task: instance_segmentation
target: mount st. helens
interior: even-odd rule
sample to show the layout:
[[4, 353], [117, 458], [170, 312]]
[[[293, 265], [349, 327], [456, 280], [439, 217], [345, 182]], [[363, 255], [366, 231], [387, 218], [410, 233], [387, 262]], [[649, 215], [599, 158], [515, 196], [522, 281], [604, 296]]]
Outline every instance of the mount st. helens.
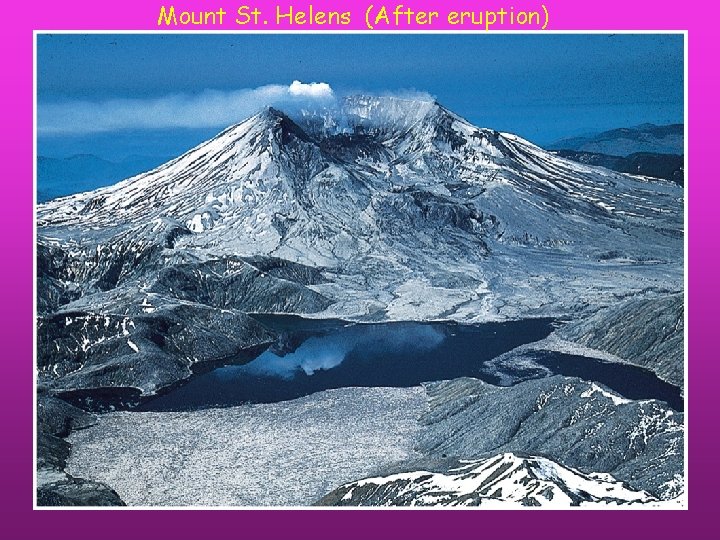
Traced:
[[683, 191], [673, 183], [631, 176], [568, 161], [511, 134], [476, 127], [435, 102], [358, 96], [345, 98], [336, 108], [289, 115], [270, 107], [164, 165], [109, 187], [49, 201], [37, 208], [38, 326], [39, 388], [90, 410], [131, 406], [203, 370], [228, 362], [243, 363], [268, 346], [284, 347], [283, 333], [252, 316], [258, 313], [293, 313], [318, 319], [337, 318], [358, 322], [450, 320], [467, 324], [545, 316], [591, 322], [594, 312], [628, 298], [654, 299], [683, 291]]
[[361, 320], [451, 320], [471, 322], [538, 316], [574, 317], [631, 295], [682, 291], [683, 191], [671, 183], [618, 174], [561, 159], [515, 136], [475, 127], [436, 103], [385, 98], [348, 97], [340, 112], [300, 115], [297, 122], [277, 110], [267, 109], [157, 169], [106, 188], [51, 201], [38, 207], [38, 276], [40, 369], [43, 381], [56, 388], [131, 387], [150, 393], [189, 375], [189, 364], [223, 359], [274, 339], [244, 313], [278, 312]]

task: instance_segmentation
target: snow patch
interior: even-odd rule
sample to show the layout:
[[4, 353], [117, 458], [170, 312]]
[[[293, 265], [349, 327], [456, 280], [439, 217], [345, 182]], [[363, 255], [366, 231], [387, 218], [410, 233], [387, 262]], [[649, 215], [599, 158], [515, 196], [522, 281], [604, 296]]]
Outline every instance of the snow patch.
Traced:
[[614, 393], [612, 393], [602, 388], [596, 384], [592, 383], [590, 388], [581, 393], [579, 397], [587, 398], [591, 397], [593, 394], [598, 393], [608, 398], [612, 401], [615, 406], [619, 405], [631, 403], [631, 400], [626, 399]]

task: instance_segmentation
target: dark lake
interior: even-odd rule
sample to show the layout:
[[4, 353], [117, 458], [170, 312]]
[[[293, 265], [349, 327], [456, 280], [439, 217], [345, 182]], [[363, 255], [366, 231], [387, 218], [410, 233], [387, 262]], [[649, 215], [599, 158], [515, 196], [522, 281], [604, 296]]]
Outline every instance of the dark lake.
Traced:
[[[413, 323], [351, 324], [341, 321], [313, 321], [290, 316], [263, 316], [262, 322], [285, 334], [280, 344], [264, 352], [245, 365], [228, 365], [194, 377], [187, 383], [141, 405], [138, 410], [166, 411], [237, 405], [245, 403], [268, 403], [293, 399], [326, 389], [356, 386], [371, 387], [411, 387], [423, 382], [469, 376], [498, 385], [498, 378], [483, 369], [486, 362], [521, 345], [546, 338], [555, 328], [553, 319], [536, 319], [475, 325], [463, 325], [452, 323]], [[583, 357], [543, 352], [535, 360], [554, 374], [574, 376], [602, 383], [629, 399], [661, 399], [681, 411], [683, 402], [678, 389], [658, 379], [652, 372], [632, 366], [608, 364]]]

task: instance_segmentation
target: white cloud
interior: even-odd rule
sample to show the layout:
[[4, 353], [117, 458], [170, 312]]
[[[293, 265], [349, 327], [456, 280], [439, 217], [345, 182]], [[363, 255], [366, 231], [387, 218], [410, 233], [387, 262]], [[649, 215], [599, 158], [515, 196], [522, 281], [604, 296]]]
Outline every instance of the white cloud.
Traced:
[[328, 83], [310, 83], [308, 84], [295, 80], [288, 88], [290, 95], [298, 97], [304, 97], [316, 99], [330, 99], [334, 98], [333, 91]]
[[38, 132], [45, 135], [90, 133], [113, 131], [123, 129], [184, 128], [224, 127], [239, 122], [266, 106], [295, 109], [302, 106], [331, 105], [336, 97], [329, 83], [304, 83], [294, 80], [291, 85], [268, 85], [253, 89], [245, 89], [228, 92], [209, 90], [194, 95], [174, 94], [157, 98], [139, 99], [116, 99], [101, 101], [71, 101], [51, 103], [38, 101]]

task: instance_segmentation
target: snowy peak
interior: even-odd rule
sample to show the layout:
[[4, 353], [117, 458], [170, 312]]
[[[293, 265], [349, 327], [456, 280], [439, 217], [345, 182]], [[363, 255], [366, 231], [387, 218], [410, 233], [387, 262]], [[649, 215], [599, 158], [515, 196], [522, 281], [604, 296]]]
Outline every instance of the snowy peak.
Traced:
[[499, 507], [536, 506], [552, 508], [565, 508], [571, 506], [591, 506], [620, 505], [651, 502], [655, 500], [647, 492], [632, 490], [608, 474], [586, 474], [542, 457], [505, 453], [484, 459], [460, 461], [459, 465], [442, 472], [415, 471], [362, 480], [344, 485], [325, 497], [320, 503], [343, 506], [367, 505], [374, 506], [468, 506]]
[[295, 138], [308, 143], [311, 141], [307, 134], [288, 116], [283, 112], [270, 106], [257, 115], [255, 122], [258, 128], [267, 127], [274, 141], [282, 145], [288, 144]]

